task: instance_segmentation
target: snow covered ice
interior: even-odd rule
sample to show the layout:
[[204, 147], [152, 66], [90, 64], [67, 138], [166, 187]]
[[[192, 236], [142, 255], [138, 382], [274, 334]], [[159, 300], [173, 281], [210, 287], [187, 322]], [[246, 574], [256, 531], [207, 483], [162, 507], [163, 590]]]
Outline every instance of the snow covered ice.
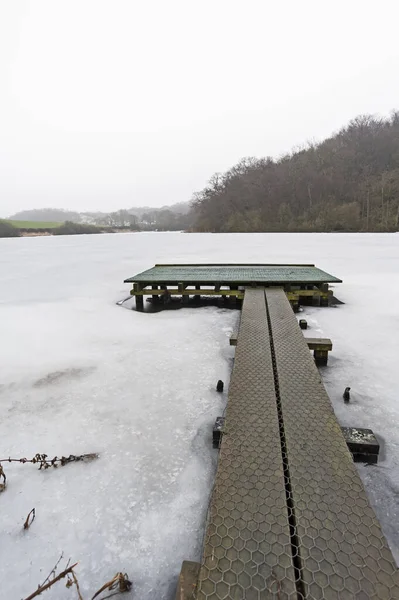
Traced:
[[[76, 463], [40, 472], [35, 465], [4, 464], [9, 486], [0, 496], [0, 561], [2, 576], [0, 598], [19, 600], [29, 594], [43, 581], [61, 554], [79, 564], [76, 570], [83, 597], [88, 598], [118, 571], [127, 572], [134, 585], [132, 597], [142, 600], [169, 600], [173, 597], [182, 560], [199, 560], [207, 508], [218, 454], [211, 446], [212, 425], [225, 406], [234, 349], [229, 346], [229, 336], [236, 327], [238, 312], [212, 307], [142, 314], [115, 305], [130, 292], [122, 280], [159, 262], [219, 262], [312, 263], [345, 281], [335, 287], [336, 296], [345, 303], [333, 309], [306, 307], [299, 317], [307, 319], [310, 329], [305, 334], [314, 337], [330, 337], [334, 343], [328, 366], [320, 370], [341, 425], [372, 429], [382, 444], [379, 466], [358, 468], [397, 561], [399, 557], [399, 370], [399, 234], [219, 234], [141, 233], [109, 235], [0, 239], [0, 355], [1, 457], [31, 457], [38, 452], [51, 456], [99, 452], [99, 460], [88, 463]], [[63, 600], [75, 597], [61, 582], [45, 593], [46, 598]], [[22, 529], [25, 517], [34, 506], [37, 518], [27, 532]], [[346, 386], [351, 386], [351, 402], [345, 405], [341, 396]], [[226, 382], [224, 395], [214, 391], [218, 378]]]

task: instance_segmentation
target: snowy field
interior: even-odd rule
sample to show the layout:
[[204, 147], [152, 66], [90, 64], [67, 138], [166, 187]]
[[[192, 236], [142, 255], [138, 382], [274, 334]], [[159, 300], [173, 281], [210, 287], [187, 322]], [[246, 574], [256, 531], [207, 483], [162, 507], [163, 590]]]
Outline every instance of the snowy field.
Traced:
[[[9, 486], [0, 496], [0, 599], [19, 600], [29, 595], [44, 580], [62, 552], [74, 562], [80, 561], [76, 571], [85, 600], [118, 571], [127, 572], [135, 586], [131, 596], [138, 600], [169, 600], [173, 598], [182, 559], [200, 559], [204, 521], [216, 463], [216, 453], [211, 446], [211, 429], [216, 416], [222, 414], [226, 399], [213, 390], [218, 379], [228, 381], [233, 353], [228, 341], [239, 312], [211, 307], [145, 314], [115, 305], [130, 292], [122, 280], [158, 262], [221, 262], [312, 263], [345, 280], [334, 292], [345, 304], [332, 308], [306, 308], [303, 313], [311, 328], [307, 335], [331, 337], [334, 345], [327, 368], [322, 369], [325, 384], [341, 424], [372, 428], [384, 446], [378, 467], [359, 467], [361, 475], [397, 561], [399, 551], [399, 234], [224, 234], [140, 233], [87, 236], [0, 239], [0, 404], [1, 410], [0, 457], [29, 458], [40, 452], [51, 456], [99, 452], [99, 460], [38, 472], [36, 465], [4, 464]], [[59, 583], [42, 596], [49, 600], [76, 599], [76, 591]], [[36, 519], [26, 532], [21, 527], [31, 508], [36, 507]], [[352, 387], [352, 402], [345, 406], [342, 399], [343, 388]]]

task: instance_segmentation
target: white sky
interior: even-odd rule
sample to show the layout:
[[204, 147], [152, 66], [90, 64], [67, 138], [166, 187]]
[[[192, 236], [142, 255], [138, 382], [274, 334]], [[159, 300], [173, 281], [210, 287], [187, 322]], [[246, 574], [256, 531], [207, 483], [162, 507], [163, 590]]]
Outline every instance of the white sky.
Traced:
[[0, 0], [0, 217], [21, 209], [48, 206], [85, 210], [110, 210], [137, 205], [159, 206], [189, 199], [193, 191], [201, 189], [213, 172], [227, 169], [244, 156], [276, 156], [309, 139], [322, 139], [361, 112], [387, 114], [399, 105], [399, 54], [398, 33], [399, 5], [396, 0], [273, 0], [23, 0]]

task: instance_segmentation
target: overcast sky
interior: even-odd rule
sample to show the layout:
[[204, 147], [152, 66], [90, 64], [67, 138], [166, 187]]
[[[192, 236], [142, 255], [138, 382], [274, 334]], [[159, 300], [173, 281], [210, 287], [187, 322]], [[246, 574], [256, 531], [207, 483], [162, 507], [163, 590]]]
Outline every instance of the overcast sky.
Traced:
[[194, 191], [202, 188], [213, 172], [227, 169], [244, 156], [276, 156], [309, 139], [321, 140], [361, 112], [387, 114], [399, 105], [399, 55], [398, 32], [399, 7], [396, 0], [285, 0], [0, 0], [0, 217], [21, 209], [50, 206], [84, 210], [111, 210], [138, 205], [158, 206], [188, 200]]

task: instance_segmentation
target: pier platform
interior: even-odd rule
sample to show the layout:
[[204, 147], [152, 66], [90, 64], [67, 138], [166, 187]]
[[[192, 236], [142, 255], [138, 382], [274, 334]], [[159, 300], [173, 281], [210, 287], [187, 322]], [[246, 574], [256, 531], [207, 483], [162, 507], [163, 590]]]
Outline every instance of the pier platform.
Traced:
[[273, 264], [158, 264], [152, 268], [129, 278], [125, 279], [125, 283], [132, 283], [131, 295], [135, 297], [137, 310], [143, 310], [145, 296], [151, 296], [154, 302], [169, 302], [172, 297], [180, 297], [183, 304], [187, 304], [190, 298], [219, 296], [228, 299], [243, 301], [245, 287], [259, 287], [282, 286], [293, 305], [306, 304], [327, 305], [332, 295], [328, 283], [341, 283], [341, 280], [318, 268], [314, 265]]
[[[287, 265], [187, 264], [183, 265], [158, 265], [124, 281], [132, 284], [137, 310], [143, 310], [143, 296], [151, 296], [154, 302], [169, 302], [172, 296], [180, 296], [182, 305], [187, 304], [190, 297], [217, 296], [234, 299], [242, 309], [239, 329], [231, 336], [230, 344], [236, 346], [234, 365], [230, 383], [227, 408], [213, 441], [219, 448], [219, 461], [207, 517], [201, 563], [183, 562], [176, 598], [182, 600], [399, 600], [399, 572], [353, 461], [358, 446], [350, 451], [323, 384], [316, 363], [325, 365], [333, 344], [330, 339], [305, 338], [293, 311], [299, 304], [328, 305], [332, 296], [329, 284], [342, 281], [312, 265]], [[374, 463], [377, 459], [377, 447], [372, 450]], [[307, 323], [302, 319], [301, 328], [306, 329]]]

